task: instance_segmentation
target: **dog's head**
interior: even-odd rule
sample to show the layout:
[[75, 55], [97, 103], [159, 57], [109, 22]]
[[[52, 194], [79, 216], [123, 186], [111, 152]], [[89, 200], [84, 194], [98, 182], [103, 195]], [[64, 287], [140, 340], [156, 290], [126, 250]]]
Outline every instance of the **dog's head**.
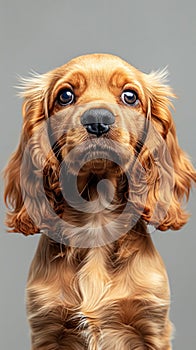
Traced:
[[[91, 204], [92, 212], [97, 212], [93, 206], [99, 196], [112, 206], [107, 205], [107, 211], [123, 211], [127, 202], [131, 203], [133, 210], [144, 220], [151, 223], [161, 230], [178, 229], [186, 222], [188, 217], [183, 208], [183, 199], [188, 198], [192, 180], [196, 181], [196, 174], [188, 158], [178, 145], [175, 128], [170, 109], [172, 106], [171, 99], [175, 97], [171, 89], [164, 81], [164, 73], [144, 74], [118, 57], [105, 54], [94, 54], [76, 58], [61, 67], [42, 75], [38, 75], [23, 81], [23, 128], [19, 147], [12, 157], [5, 172], [7, 183], [5, 194], [6, 201], [11, 207], [6, 224], [14, 231], [21, 232], [28, 235], [39, 231], [51, 215], [51, 210], [62, 218], [70, 215], [72, 225], [75, 221], [81, 221], [81, 227], [85, 217], [89, 219], [89, 207], [83, 218], [81, 211], [87, 202]], [[81, 199], [80, 208], [77, 207], [79, 195]], [[103, 186], [98, 185], [104, 179]], [[76, 218], [80, 211], [80, 220]], [[49, 202], [52, 209], [47, 206]]]

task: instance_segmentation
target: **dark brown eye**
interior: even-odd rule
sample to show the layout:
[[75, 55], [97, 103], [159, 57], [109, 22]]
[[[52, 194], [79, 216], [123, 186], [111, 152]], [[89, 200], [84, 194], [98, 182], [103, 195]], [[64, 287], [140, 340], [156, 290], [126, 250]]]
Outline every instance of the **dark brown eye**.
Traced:
[[62, 89], [61, 91], [60, 89], [59, 95], [58, 93], [57, 100], [58, 104], [62, 105], [63, 106], [69, 105], [70, 104], [74, 101], [75, 97], [74, 93], [69, 89]]
[[139, 100], [138, 101], [138, 96], [136, 92], [132, 90], [125, 90], [121, 95], [121, 99], [123, 103], [127, 105], [134, 106], [138, 104]]

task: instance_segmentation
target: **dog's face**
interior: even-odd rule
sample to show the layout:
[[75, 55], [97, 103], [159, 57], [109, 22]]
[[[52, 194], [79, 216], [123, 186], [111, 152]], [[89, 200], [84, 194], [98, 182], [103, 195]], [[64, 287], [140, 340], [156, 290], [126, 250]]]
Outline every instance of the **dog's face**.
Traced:
[[[39, 228], [28, 215], [24, 204], [32, 206], [41, 227], [42, 219], [46, 214], [43, 196], [38, 196], [43, 183], [47, 199], [55, 208], [55, 212], [59, 214], [70, 210], [70, 205], [66, 207], [66, 200], [62, 198], [63, 187], [69, 187], [70, 176], [77, 177], [77, 188], [82, 198], [88, 201], [94, 201], [98, 195], [97, 187], [100, 180], [106, 179], [110, 181], [114, 189], [110, 199], [112, 204], [120, 204], [125, 206], [127, 201], [139, 210], [141, 219], [156, 225], [160, 229], [165, 230], [169, 228], [178, 229], [187, 221], [187, 215], [181, 207], [184, 196], [188, 196], [192, 180], [196, 177], [193, 167], [177, 143], [175, 129], [170, 110], [171, 105], [170, 98], [175, 97], [172, 91], [164, 82], [163, 74], [152, 73], [148, 75], [141, 72], [118, 57], [104, 54], [96, 54], [76, 58], [65, 65], [41, 76], [37, 76], [24, 82], [25, 89], [23, 93], [24, 101], [23, 111], [24, 117], [23, 133], [19, 147], [7, 168], [8, 180], [6, 196], [14, 208], [14, 212], [9, 216], [8, 225], [14, 229], [27, 234], [39, 231]], [[25, 149], [28, 145], [29, 156], [25, 163], [25, 172], [23, 167], [24, 190], [22, 195], [20, 170]], [[110, 198], [111, 187], [105, 184], [102, 189]], [[31, 179], [28, 172], [29, 168], [33, 174]]]
[[[91, 172], [100, 173], [118, 170], [118, 166], [111, 160], [122, 161], [123, 166], [130, 161], [130, 154], [138, 151], [140, 138], [142, 139], [145, 126], [145, 120], [147, 113], [149, 98], [145, 92], [145, 83], [141, 73], [118, 58], [108, 55], [91, 55], [76, 59], [56, 71], [57, 78], [50, 85], [51, 90], [48, 94], [48, 113], [50, 120], [49, 122], [53, 136], [52, 142], [59, 157], [69, 162], [69, 170], [73, 172], [77, 169], [79, 164], [84, 160], [85, 164], [80, 170], [87, 173]], [[61, 147], [60, 153], [58, 147]]]
[[[130, 162], [130, 154], [137, 156], [143, 145], [143, 141], [146, 131], [146, 123], [149, 118], [151, 101], [153, 94], [152, 88], [156, 89], [156, 81], [154, 87], [149, 85], [147, 76], [143, 74], [117, 57], [109, 55], [91, 55], [75, 59], [63, 67], [56, 70], [56, 79], [50, 85], [51, 89], [48, 94], [48, 113], [50, 120], [49, 122], [53, 136], [52, 142], [55, 147], [52, 147], [61, 158], [69, 162], [69, 170], [74, 172], [78, 167], [84, 159], [85, 163], [80, 171], [93, 172], [98, 173], [107, 172], [112, 169], [118, 171], [115, 162], [111, 161], [112, 159], [125, 165]], [[152, 123], [156, 124], [159, 132], [164, 138], [171, 122], [169, 112], [167, 116], [160, 121], [156, 115], [152, 119]], [[165, 86], [165, 94], [171, 97], [174, 96], [169, 88]], [[61, 147], [60, 153], [58, 147]]]

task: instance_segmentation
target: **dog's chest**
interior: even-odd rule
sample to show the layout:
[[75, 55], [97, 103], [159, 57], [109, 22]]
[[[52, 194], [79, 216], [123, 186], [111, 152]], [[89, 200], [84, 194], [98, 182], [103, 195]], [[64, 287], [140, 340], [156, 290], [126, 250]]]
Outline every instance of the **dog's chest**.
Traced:
[[76, 273], [75, 286], [77, 286], [77, 292], [80, 297], [79, 305], [74, 305], [77, 309], [77, 313], [82, 325], [86, 324], [88, 319], [93, 320], [95, 324], [97, 323], [103, 310], [110, 309], [120, 300], [130, 297], [134, 290], [134, 287], [127, 273], [126, 269], [120, 271], [122, 272], [112, 270], [107, 266], [108, 260], [107, 251], [99, 248], [94, 248], [89, 251], [84, 264], [78, 272]]

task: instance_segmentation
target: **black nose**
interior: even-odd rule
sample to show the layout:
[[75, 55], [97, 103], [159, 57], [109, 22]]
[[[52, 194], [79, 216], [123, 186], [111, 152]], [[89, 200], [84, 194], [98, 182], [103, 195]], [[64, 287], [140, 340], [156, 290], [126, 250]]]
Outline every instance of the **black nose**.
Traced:
[[115, 122], [115, 118], [113, 114], [109, 110], [101, 108], [96, 108], [85, 111], [84, 113], [81, 117], [81, 122], [82, 124], [86, 129], [88, 133], [94, 134], [98, 137], [102, 135], [103, 134], [108, 132], [110, 128], [110, 125], [114, 123]]

